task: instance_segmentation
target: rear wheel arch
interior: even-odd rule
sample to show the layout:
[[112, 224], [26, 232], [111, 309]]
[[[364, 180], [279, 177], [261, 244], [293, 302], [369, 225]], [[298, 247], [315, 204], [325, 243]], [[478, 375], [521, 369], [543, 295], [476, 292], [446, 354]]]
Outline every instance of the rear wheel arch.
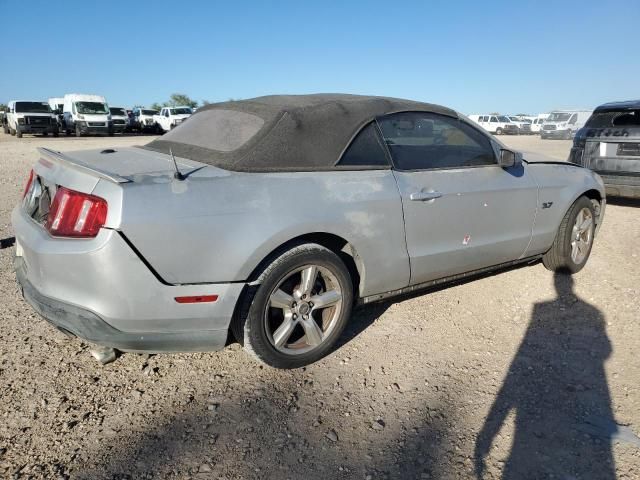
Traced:
[[267, 266], [271, 264], [274, 260], [285, 252], [300, 245], [308, 243], [313, 243], [318, 244], [332, 251], [338, 255], [348, 268], [353, 284], [354, 298], [358, 297], [361, 290], [361, 284], [364, 273], [364, 265], [354, 246], [344, 238], [335, 234], [324, 232], [313, 232], [294, 237], [275, 248], [258, 263], [253, 269], [247, 280], [250, 283], [256, 281]]

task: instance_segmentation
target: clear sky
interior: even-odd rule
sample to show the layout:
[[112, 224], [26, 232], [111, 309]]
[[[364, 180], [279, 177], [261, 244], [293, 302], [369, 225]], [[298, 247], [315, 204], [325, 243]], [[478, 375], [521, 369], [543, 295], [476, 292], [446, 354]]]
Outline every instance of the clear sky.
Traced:
[[111, 0], [107, 1], [0, 0], [1, 37], [0, 60], [0, 103], [15, 99], [42, 99], [74, 92], [103, 94], [114, 107], [165, 101], [172, 92], [185, 93], [197, 100], [219, 101], [278, 93], [346, 92], [402, 97], [443, 104], [468, 114], [498, 111], [504, 113], [535, 113], [557, 108], [593, 107], [606, 101], [640, 98], [640, 1], [473, 1], [279, 1]]

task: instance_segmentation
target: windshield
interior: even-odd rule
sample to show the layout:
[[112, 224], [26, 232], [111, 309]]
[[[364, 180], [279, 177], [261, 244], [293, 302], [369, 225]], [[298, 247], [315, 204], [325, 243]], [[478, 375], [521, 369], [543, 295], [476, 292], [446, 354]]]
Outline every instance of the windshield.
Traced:
[[506, 123], [510, 123], [510, 119], [508, 117], [504, 116], [498, 116], [498, 121], [501, 122]]
[[551, 113], [547, 119], [547, 121], [552, 122], [563, 122], [567, 121], [571, 117], [571, 113], [554, 112], [552, 113]]
[[119, 108], [111, 107], [109, 108], [111, 115], [125, 116], [127, 115], [124, 109], [123, 108]]
[[170, 111], [171, 114], [174, 115], [188, 114], [192, 114], [192, 110], [190, 108], [186, 107], [182, 108], [171, 108]]
[[109, 112], [106, 104], [98, 102], [87, 102], [81, 101], [83, 102], [75, 102], [76, 110], [77, 108], [77, 113], [82, 114], [108, 114]]
[[15, 111], [19, 113], [51, 113], [51, 109], [47, 102], [16, 102], [15, 107]]
[[154, 110], [146, 109], [140, 111], [140, 114], [152, 116], [158, 114], [158, 111]]

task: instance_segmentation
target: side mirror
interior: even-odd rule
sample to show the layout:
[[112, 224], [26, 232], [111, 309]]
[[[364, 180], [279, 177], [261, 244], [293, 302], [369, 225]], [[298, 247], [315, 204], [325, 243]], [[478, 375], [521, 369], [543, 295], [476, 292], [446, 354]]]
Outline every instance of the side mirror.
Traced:
[[498, 163], [500, 167], [507, 168], [517, 166], [522, 163], [522, 156], [520, 153], [505, 149], [501, 149], [499, 158]]

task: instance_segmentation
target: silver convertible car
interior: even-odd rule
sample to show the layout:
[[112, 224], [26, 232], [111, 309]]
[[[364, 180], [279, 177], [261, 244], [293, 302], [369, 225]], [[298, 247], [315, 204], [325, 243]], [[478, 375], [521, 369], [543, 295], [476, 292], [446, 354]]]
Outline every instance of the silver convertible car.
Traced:
[[268, 96], [206, 106], [181, 125], [145, 146], [64, 153], [43, 149], [29, 176], [22, 201], [11, 214], [16, 236], [16, 273], [24, 296], [33, 308], [56, 327], [98, 345], [123, 351], [152, 352], [220, 350], [233, 337], [260, 361], [277, 368], [295, 368], [314, 362], [330, 352], [348, 322], [353, 306], [540, 259], [548, 269], [576, 273], [585, 265], [605, 211], [605, 193], [601, 179], [587, 168], [511, 151], [461, 114], [441, 106], [391, 98], [345, 95]]

